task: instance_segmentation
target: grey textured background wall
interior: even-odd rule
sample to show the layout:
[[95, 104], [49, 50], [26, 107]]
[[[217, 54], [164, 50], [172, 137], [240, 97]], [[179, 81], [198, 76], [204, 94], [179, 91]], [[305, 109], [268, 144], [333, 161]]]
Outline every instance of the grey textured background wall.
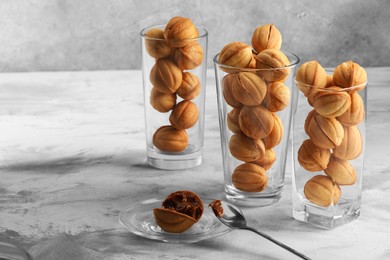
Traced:
[[1, 26], [0, 45], [0, 71], [94, 70], [113, 69], [139, 69], [141, 61], [139, 32], [143, 28], [150, 25], [166, 23], [170, 17], [177, 15], [188, 17], [198, 24], [205, 26], [209, 31], [209, 65], [211, 65], [211, 56], [216, 53], [227, 43], [233, 41], [250, 42], [252, 33], [257, 26], [266, 23], [274, 23], [283, 34], [283, 48], [299, 55], [303, 61], [317, 59], [325, 66], [334, 66], [342, 61], [352, 59], [364, 66], [379, 66], [390, 65], [390, 1], [384, 0], [367, 1], [363, 0], [322, 1], [306, 0], [264, 0], [260, 1], [218, 0], [80, 0], [0, 0], [0, 22]]

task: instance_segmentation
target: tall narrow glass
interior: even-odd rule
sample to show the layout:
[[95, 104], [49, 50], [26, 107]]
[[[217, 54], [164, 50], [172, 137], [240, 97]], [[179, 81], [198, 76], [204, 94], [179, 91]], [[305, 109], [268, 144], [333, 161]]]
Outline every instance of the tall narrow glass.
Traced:
[[146, 143], [147, 149], [147, 162], [154, 167], [169, 170], [177, 170], [190, 168], [201, 164], [203, 148], [205, 99], [208, 33], [203, 27], [197, 26], [200, 37], [178, 41], [168, 41], [164, 39], [164, 25], [147, 27], [141, 31], [142, 49], [142, 64], [144, 95]]

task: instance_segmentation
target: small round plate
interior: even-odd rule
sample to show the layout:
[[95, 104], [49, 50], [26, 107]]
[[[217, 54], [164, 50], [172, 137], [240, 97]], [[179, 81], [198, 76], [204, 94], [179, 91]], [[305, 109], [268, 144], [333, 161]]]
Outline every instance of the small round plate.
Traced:
[[[134, 203], [122, 211], [119, 215], [119, 222], [129, 231], [135, 234], [147, 238], [172, 243], [192, 243], [218, 236], [229, 232], [231, 229], [224, 225], [217, 219], [212, 210], [208, 205], [214, 199], [206, 198], [201, 198], [204, 204], [204, 210], [203, 214], [198, 222], [194, 224], [191, 228], [182, 233], [170, 233], [163, 230], [157, 225], [154, 219], [153, 208], [161, 208], [162, 203], [165, 198], [153, 198], [143, 201]], [[229, 204], [228, 202], [222, 201], [223, 205]]]

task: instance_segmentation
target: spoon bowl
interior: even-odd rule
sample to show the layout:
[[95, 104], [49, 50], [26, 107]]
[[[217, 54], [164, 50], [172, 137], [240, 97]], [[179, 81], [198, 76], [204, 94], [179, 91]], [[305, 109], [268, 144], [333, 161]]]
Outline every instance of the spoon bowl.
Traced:
[[[241, 210], [237, 207], [233, 205], [229, 204], [224, 207], [222, 206], [223, 210], [223, 214], [217, 214], [215, 210], [213, 210], [215, 215], [218, 219], [222, 223], [227, 226], [234, 229], [242, 229], [251, 231], [255, 233], [289, 251], [302, 259], [310, 260], [310, 258], [290, 247], [280, 242], [266, 234], [258, 230], [251, 227], [247, 226], [245, 217]], [[212, 205], [213, 203], [209, 204]]]

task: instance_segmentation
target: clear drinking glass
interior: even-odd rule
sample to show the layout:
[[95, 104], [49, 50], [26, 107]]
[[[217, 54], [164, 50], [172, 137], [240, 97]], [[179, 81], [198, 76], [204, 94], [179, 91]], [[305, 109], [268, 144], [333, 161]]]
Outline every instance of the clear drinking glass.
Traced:
[[147, 161], [151, 166], [162, 169], [175, 170], [190, 168], [201, 164], [202, 160], [204, 133], [205, 92], [206, 82], [207, 50], [208, 31], [200, 26], [196, 26], [200, 37], [178, 41], [166, 41], [163, 36], [164, 25], [159, 25], [146, 28], [141, 31], [142, 49], [142, 63], [144, 94], [145, 120], [147, 155]]
[[[362, 187], [362, 178], [364, 163], [365, 129], [365, 122], [367, 95], [367, 82], [347, 88], [336, 88], [332, 87], [318, 88], [298, 82], [295, 83], [294, 94], [293, 135], [292, 140], [293, 154], [293, 173], [292, 186], [293, 218], [326, 229], [330, 229], [356, 219], [360, 214]], [[334, 70], [326, 70], [328, 75], [332, 75]], [[344, 101], [350, 98], [350, 102]]]
[[[247, 206], [265, 206], [275, 203], [280, 199], [285, 179], [285, 173], [286, 159], [292, 112], [291, 99], [294, 75], [299, 59], [296, 55], [283, 51], [290, 61], [290, 65], [285, 67], [269, 69], [237, 68], [224, 65], [218, 62], [218, 54], [214, 57], [221, 142], [224, 172], [224, 178], [226, 197], [236, 204]], [[267, 91], [259, 95], [265, 95], [264, 99], [256, 97], [254, 102], [246, 103], [245, 96], [251, 100], [255, 94], [250, 92], [249, 87], [259, 90], [259, 86]], [[268, 130], [257, 136], [258, 132], [252, 135], [252, 128], [261, 131], [260, 123], [265, 121], [272, 123], [268, 125]], [[234, 96], [239, 96], [246, 105], [232, 98], [232, 92]], [[282, 80], [277, 79], [281, 73], [288, 76]], [[259, 159], [257, 154], [253, 157], [249, 156], [253, 152], [262, 154]], [[261, 176], [255, 175], [253, 171], [260, 171]], [[253, 82], [252, 86], [243, 86], [249, 82]], [[260, 165], [262, 169], [252, 164]], [[264, 77], [273, 81], [264, 80]]]

